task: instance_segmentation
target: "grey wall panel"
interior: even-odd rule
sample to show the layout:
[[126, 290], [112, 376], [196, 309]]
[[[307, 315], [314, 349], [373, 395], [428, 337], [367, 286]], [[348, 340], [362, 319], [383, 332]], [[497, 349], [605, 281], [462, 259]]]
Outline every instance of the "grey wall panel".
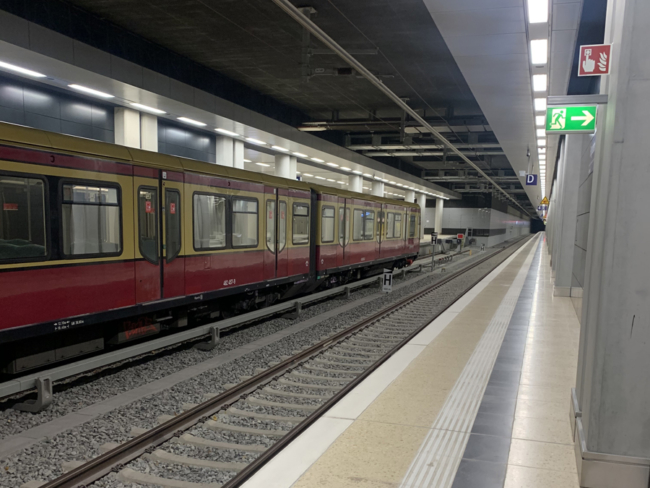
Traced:
[[576, 233], [575, 246], [580, 248], [586, 251], [587, 247], [587, 239], [589, 227], [589, 223], [590, 217], [589, 213], [578, 215], [577, 220]]
[[216, 163], [216, 133], [214, 136], [210, 134], [170, 123], [162, 119], [159, 119], [158, 126], [158, 141], [159, 145], [158, 150], [160, 153], [189, 158], [212, 163]]
[[593, 176], [592, 172], [587, 178], [580, 186], [579, 191], [579, 196], [578, 203], [577, 214], [580, 215], [590, 212], [591, 191]]
[[590, 208], [593, 173], [590, 173], [589, 168], [592, 156], [594, 138], [590, 135], [582, 135], [583, 145], [580, 161], [580, 182], [578, 190], [578, 195], [576, 225], [576, 231], [574, 245], [574, 254], [572, 274], [572, 286], [583, 287], [585, 275], [585, 268], [590, 217]]
[[76, 97], [61, 93], [55, 90], [34, 86], [12, 78], [0, 77], [0, 121], [24, 125], [39, 129], [114, 143], [114, 107], [110, 105], [100, 105], [82, 97]]

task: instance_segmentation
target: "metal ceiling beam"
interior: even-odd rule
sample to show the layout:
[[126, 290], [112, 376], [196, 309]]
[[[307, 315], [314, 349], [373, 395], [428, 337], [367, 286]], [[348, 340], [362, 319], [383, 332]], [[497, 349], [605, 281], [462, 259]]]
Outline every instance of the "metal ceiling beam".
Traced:
[[[366, 144], [352, 144], [345, 147], [348, 149], [357, 151], [364, 150], [385, 150], [389, 151], [402, 150], [417, 150], [438, 149], [442, 150], [445, 146], [437, 144], [412, 144], [408, 145], [404, 144], [382, 144], [378, 145]], [[488, 148], [501, 148], [501, 145], [497, 143], [478, 143], [474, 144], [464, 143], [458, 143], [454, 145], [459, 148], [487, 149]]]
[[475, 169], [490, 182], [510, 200], [530, 216], [529, 211], [497, 184], [478, 166], [468, 158], [421, 116], [366, 68], [308, 18], [301, 13], [289, 0], [271, 0], [301, 25], [308, 30], [321, 42], [333, 51], [347, 63], [388, 97], [428, 131], [439, 139], [441, 143]]
[[[403, 157], [410, 156], [416, 157], [419, 156], [437, 156], [442, 157], [445, 153], [442, 151], [364, 151], [363, 154], [368, 157], [383, 156]], [[462, 156], [465, 161], [466, 159], [464, 156], [470, 157], [480, 155], [495, 155], [500, 156], [506, 154], [502, 151], [460, 151], [455, 154]]]

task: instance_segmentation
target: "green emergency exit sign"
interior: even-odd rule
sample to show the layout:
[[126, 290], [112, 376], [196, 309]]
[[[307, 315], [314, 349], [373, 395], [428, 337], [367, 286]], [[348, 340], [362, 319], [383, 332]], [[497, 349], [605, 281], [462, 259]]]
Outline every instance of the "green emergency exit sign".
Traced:
[[596, 123], [597, 105], [591, 106], [552, 106], [547, 108], [546, 123], [546, 132], [550, 134], [567, 133], [592, 133], [595, 131]]

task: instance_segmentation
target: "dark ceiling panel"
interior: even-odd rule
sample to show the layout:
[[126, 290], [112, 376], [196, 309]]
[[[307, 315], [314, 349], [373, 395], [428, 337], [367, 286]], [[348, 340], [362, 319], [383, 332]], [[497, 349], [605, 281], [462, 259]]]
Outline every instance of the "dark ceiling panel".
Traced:
[[[391, 105], [387, 98], [366, 81], [355, 76], [314, 76], [307, 81], [303, 79], [301, 65], [302, 29], [269, 0], [191, 0], [180, 2], [171, 0], [69, 0], [73, 4], [152, 42], [212, 69], [306, 113], [313, 118], [329, 117], [335, 111], [352, 111], [360, 118], [367, 118], [369, 112]], [[318, 11], [313, 20], [346, 49], [380, 49], [382, 55], [363, 55], [358, 58], [398, 94], [409, 98], [412, 105], [421, 108], [449, 108], [461, 114], [480, 114], [480, 110], [433, 21], [421, 0], [315, 0], [309, 4]], [[318, 55], [311, 58], [311, 67], [330, 70], [347, 66], [334, 55]]]

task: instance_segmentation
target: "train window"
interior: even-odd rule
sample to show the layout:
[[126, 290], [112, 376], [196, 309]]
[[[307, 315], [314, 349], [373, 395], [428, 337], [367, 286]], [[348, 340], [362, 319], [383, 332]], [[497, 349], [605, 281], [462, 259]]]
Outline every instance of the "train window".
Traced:
[[352, 236], [354, 241], [367, 240], [372, 240], [374, 236], [374, 217], [375, 215], [373, 211], [366, 211], [359, 209], [355, 209], [353, 215], [353, 227]]
[[152, 264], [158, 264], [158, 256], [159, 258], [157, 233], [158, 225], [158, 192], [156, 188], [140, 187], [138, 191], [138, 215], [139, 237], [139, 250], [143, 257]]
[[64, 255], [77, 257], [93, 255], [119, 255], [121, 251], [120, 195], [117, 188], [113, 187], [96, 186], [91, 183], [71, 183], [62, 185], [62, 239]]
[[267, 200], [266, 205], [266, 244], [269, 251], [275, 254], [276, 246], [276, 213], [275, 208], [276, 202], [273, 200]]
[[322, 208], [321, 235], [321, 241], [324, 243], [329, 243], [334, 242], [335, 222], [335, 211], [334, 207], [327, 206]]
[[165, 192], [166, 210], [166, 243], [165, 247], [166, 251], [166, 260], [168, 264], [175, 259], [179, 254], [181, 249], [181, 235], [182, 231], [181, 224], [180, 199], [180, 191], [167, 188]]
[[402, 236], [402, 214], [395, 214], [395, 218], [394, 235], [393, 233], [394, 238], [401, 238]]
[[374, 221], [375, 213], [372, 211], [366, 211], [364, 218], [364, 240], [372, 240], [374, 232]]
[[415, 213], [410, 215], [409, 226], [409, 238], [411, 238], [415, 237], [416, 225], [416, 217]]
[[241, 248], [244, 247], [258, 247], [258, 201], [255, 199], [233, 198], [232, 243], [233, 247]]
[[309, 244], [309, 231], [310, 227], [309, 216], [309, 205], [301, 203], [294, 203], [293, 206], [292, 235], [292, 243], [296, 245]]
[[286, 245], [287, 237], [286, 239], [287, 225], [287, 205], [286, 201], [279, 201], [279, 224], [278, 247], [278, 252], [282, 252]]
[[28, 260], [42, 258], [47, 256], [45, 205], [45, 184], [43, 180], [38, 179], [4, 176], [0, 175], [0, 231], [0, 261], [11, 260]]
[[393, 213], [387, 213], [386, 226], [386, 239], [390, 239], [395, 237], [394, 231], [395, 223], [395, 214]]
[[226, 198], [224, 197], [212, 194], [194, 193], [193, 198], [193, 215], [194, 249], [199, 250], [221, 249], [226, 247]]

